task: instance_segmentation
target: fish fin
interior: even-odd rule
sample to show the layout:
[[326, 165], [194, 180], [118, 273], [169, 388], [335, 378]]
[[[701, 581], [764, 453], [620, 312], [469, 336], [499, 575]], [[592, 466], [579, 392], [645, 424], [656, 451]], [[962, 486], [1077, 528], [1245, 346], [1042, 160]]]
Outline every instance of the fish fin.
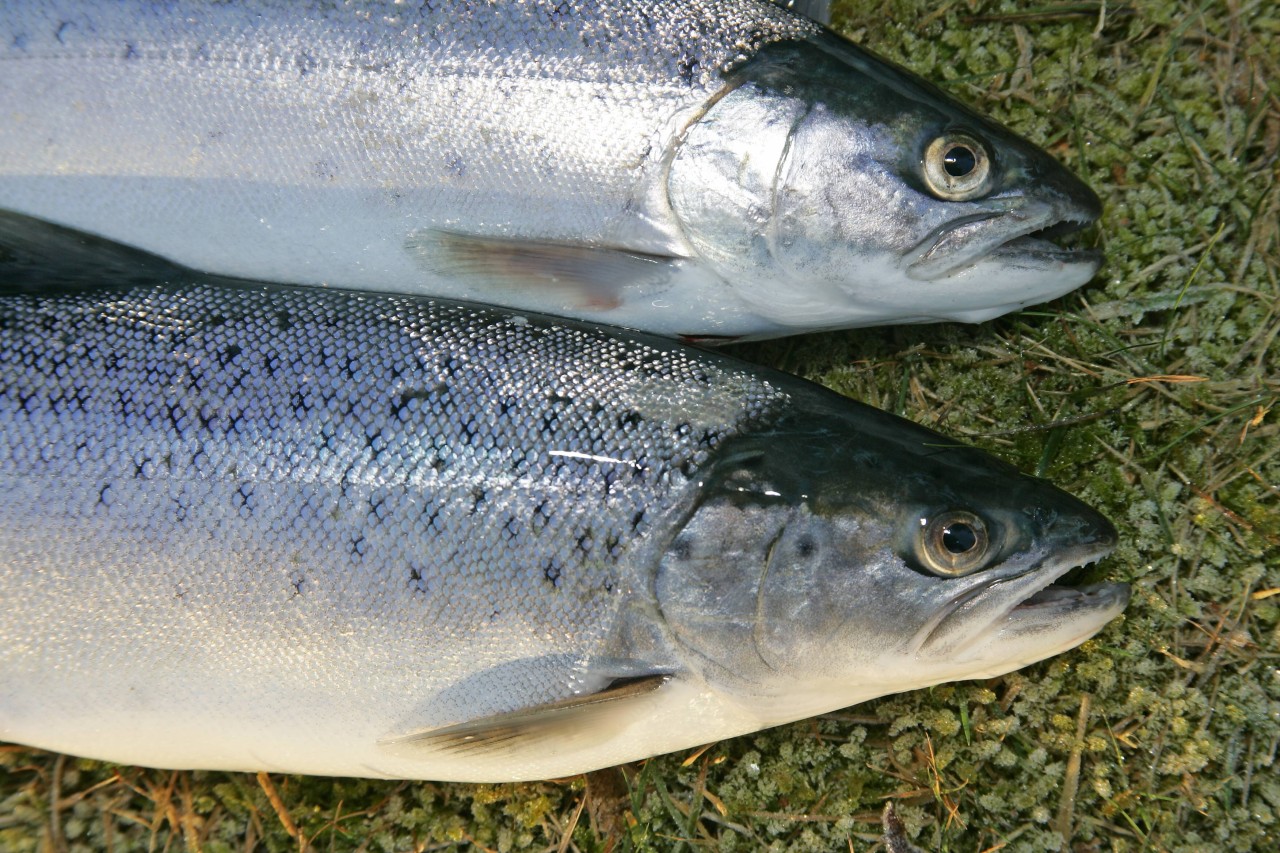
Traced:
[[541, 292], [557, 298], [566, 308], [607, 312], [622, 305], [622, 288], [629, 286], [660, 285], [669, 278], [680, 258], [578, 244], [468, 235], [437, 229], [425, 229], [411, 233], [404, 244], [419, 267], [432, 274], [464, 280], [485, 293], [525, 294]]
[[94, 235], [14, 212], [0, 210], [0, 280], [6, 290], [34, 291], [52, 287], [95, 287], [107, 282], [117, 285], [124, 283], [150, 284], [168, 281], [191, 274], [188, 270], [155, 255]]
[[830, 0], [773, 0], [776, 4], [824, 25], [829, 25], [831, 20]]
[[488, 755], [500, 752], [516, 751], [548, 741], [571, 741], [578, 747], [603, 741], [618, 732], [617, 715], [634, 710], [633, 705], [652, 696], [671, 680], [672, 675], [660, 674], [615, 681], [600, 692], [574, 697], [515, 711], [498, 714], [459, 724], [417, 732], [381, 741], [380, 746], [400, 753], [443, 752], [459, 755]]

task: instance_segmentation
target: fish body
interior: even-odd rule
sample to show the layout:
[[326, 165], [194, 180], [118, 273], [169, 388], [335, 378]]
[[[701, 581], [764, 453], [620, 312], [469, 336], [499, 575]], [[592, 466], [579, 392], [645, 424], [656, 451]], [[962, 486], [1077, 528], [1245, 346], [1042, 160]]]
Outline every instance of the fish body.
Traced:
[[478, 306], [413, 297], [178, 278], [160, 283], [9, 287], [0, 304], [0, 740], [127, 763], [153, 766], [482, 781], [556, 777], [695, 745], [941, 681], [994, 676], [1075, 646], [1124, 608], [1124, 584], [1066, 587], [1052, 581], [1112, 549], [1116, 533], [1103, 517], [1054, 487], [914, 424], [785, 375], [667, 341]]
[[14, 0], [0, 11], [0, 208], [97, 234], [205, 272], [262, 280], [446, 296], [702, 339], [766, 337], [817, 329], [947, 319], [975, 321], [1061, 294], [1090, 279], [1099, 260], [1026, 235], [1076, 227], [1097, 218], [1098, 198], [1044, 152], [904, 71], [840, 39], [812, 20], [762, 0], [547, 0], [333, 3], [317, 0], [156, 3], [146, 0]]

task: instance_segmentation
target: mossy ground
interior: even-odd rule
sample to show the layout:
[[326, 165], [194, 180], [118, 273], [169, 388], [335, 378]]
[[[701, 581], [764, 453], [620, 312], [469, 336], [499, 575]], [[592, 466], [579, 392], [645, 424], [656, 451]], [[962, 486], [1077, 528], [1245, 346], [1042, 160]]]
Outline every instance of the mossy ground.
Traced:
[[1082, 238], [1107, 250], [1108, 264], [1091, 286], [1054, 303], [977, 327], [927, 326], [808, 337], [746, 348], [740, 354], [787, 369], [977, 443], [1071, 490], [1107, 512], [1121, 529], [1122, 545], [1095, 573], [1131, 581], [1136, 592], [1127, 613], [1081, 649], [1006, 677], [890, 697], [812, 720], [582, 779], [523, 785], [434, 784], [143, 770], [0, 746], [0, 850], [451, 850], [872, 850], [878, 843], [877, 817], [885, 798], [894, 798], [915, 841], [931, 850], [1272, 851], [1280, 848], [1280, 398], [1280, 11], [1262, 0], [1031, 4], [999, 0], [852, 0], [837, 4], [837, 26], [1048, 147], [1096, 187], [1108, 207], [1100, 227]]

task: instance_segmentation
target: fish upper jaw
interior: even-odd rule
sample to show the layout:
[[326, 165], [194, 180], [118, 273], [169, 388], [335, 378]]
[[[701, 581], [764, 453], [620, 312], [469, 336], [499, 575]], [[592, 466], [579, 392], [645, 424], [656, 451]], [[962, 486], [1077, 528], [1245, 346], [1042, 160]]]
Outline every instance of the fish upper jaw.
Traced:
[[1039, 272], [1045, 297], [1033, 293], [1028, 301], [1059, 295], [1088, 281], [1101, 265], [1101, 254], [1093, 250], [1064, 248], [1037, 234], [1061, 235], [1079, 230], [1097, 221], [1100, 210], [1090, 199], [1065, 198], [1049, 201], [1020, 198], [999, 198], [973, 204], [974, 212], [956, 218], [932, 230], [903, 256], [905, 274], [912, 279], [925, 282], [939, 282], [961, 279], [967, 270], [982, 267], [988, 293], [994, 280], [1028, 278], [1028, 273]]

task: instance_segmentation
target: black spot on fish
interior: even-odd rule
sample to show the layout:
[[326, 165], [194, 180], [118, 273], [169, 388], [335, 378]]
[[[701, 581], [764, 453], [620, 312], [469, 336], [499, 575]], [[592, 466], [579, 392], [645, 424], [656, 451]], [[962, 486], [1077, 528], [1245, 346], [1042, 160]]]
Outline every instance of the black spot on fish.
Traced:
[[573, 4], [569, 2], [560, 2], [556, 6], [549, 10], [549, 17], [553, 24], [562, 25], [570, 18], [573, 17]]
[[634, 410], [630, 410], [618, 416], [617, 423], [618, 428], [625, 431], [637, 427], [644, 422], [643, 416], [638, 412]]
[[64, 36], [69, 35], [69, 31], [74, 28], [75, 25], [71, 22], [61, 20], [55, 30], [55, 38], [60, 44], [64, 44]]
[[139, 57], [139, 54], [132, 44], [126, 42], [122, 56], [123, 60], [128, 61], [133, 60]]
[[232, 343], [223, 348], [218, 355], [218, 363], [220, 367], [225, 368], [242, 352], [242, 348], [237, 344]]
[[298, 597], [303, 594], [303, 588], [305, 581], [305, 577], [299, 576], [290, 580], [290, 584], [292, 588], [290, 599]]
[[701, 62], [694, 56], [686, 54], [678, 59], [676, 65], [676, 71], [681, 80], [688, 84], [692, 84], [695, 80]]
[[479, 431], [479, 428], [474, 419], [469, 419], [460, 426], [461, 436], [464, 444], [469, 445], [474, 444]]
[[475, 487], [471, 494], [473, 503], [469, 514], [473, 515], [480, 511], [482, 506], [488, 498], [488, 493], [483, 487]]
[[466, 162], [463, 157], [455, 152], [450, 152], [446, 155], [444, 163], [446, 172], [450, 175], [456, 178], [464, 178], [467, 173], [467, 169]]
[[291, 328], [294, 322], [289, 312], [285, 310], [280, 310], [276, 312], [276, 327], [283, 332]]
[[295, 57], [295, 65], [298, 70], [300, 77], [305, 77], [314, 71], [318, 64], [314, 57], [304, 51]]
[[411, 564], [409, 567], [408, 587], [417, 594], [428, 594], [428, 586], [424, 578], [424, 574], [420, 568]]
[[425, 389], [410, 389], [401, 392], [397, 399], [391, 403], [391, 413], [393, 417], [403, 420], [415, 401], [430, 400], [431, 392]]
[[543, 570], [544, 577], [550, 582], [553, 587], [558, 587], [558, 582], [561, 576], [561, 568], [554, 558], [546, 564]]
[[350, 540], [349, 547], [349, 551], [352, 557], [357, 558], [363, 558], [367, 552], [368, 548], [367, 542], [363, 535], [358, 534]]
[[607, 497], [613, 492], [612, 488], [620, 473], [620, 469], [616, 467], [610, 467], [602, 470], [602, 483], [604, 496]]
[[549, 520], [549, 516], [545, 513], [546, 501], [544, 500], [532, 511], [530, 522], [530, 527], [534, 533], [538, 533], [545, 529]]

